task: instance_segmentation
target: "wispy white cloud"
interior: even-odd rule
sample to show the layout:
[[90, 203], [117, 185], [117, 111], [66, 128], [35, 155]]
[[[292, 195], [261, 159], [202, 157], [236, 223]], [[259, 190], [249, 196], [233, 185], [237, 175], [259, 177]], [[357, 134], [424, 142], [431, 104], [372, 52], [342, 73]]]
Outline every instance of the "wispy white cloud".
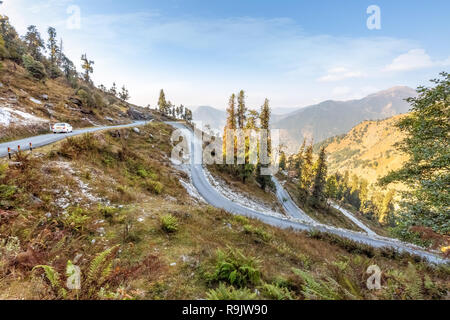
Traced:
[[336, 68], [330, 69], [326, 75], [319, 78], [318, 81], [321, 82], [330, 82], [343, 80], [353, 78], [360, 78], [364, 76], [364, 74], [360, 71], [352, 71], [347, 69], [347, 68], [342, 67], [338, 67]]
[[[151, 10], [106, 13], [86, 9], [88, 1], [54, 0], [14, 0], [5, 2], [10, 6], [6, 8], [13, 22], [22, 34], [28, 24], [36, 24], [43, 34], [48, 26], [56, 26], [59, 35], [64, 39], [65, 52], [77, 65], [83, 52], [95, 61], [94, 79], [97, 84], [111, 85], [113, 81], [129, 86], [132, 102], [145, 105], [157, 101], [159, 90], [164, 88], [172, 102], [188, 105], [211, 105], [224, 108], [230, 94], [240, 89], [247, 89], [248, 103], [251, 107], [259, 107], [267, 96], [274, 106], [283, 107], [301, 106], [327, 99], [344, 99], [357, 97], [367, 92], [367, 88], [385, 88], [395, 85], [415, 85], [419, 75], [414, 79], [402, 77], [401, 73], [382, 73], [386, 66], [407, 65], [405, 58], [395, 61], [400, 52], [409, 52], [420, 46], [413, 40], [388, 37], [354, 37], [309, 33], [297, 22], [288, 18], [235, 17], [212, 19], [202, 17], [182, 16], [173, 17]], [[81, 30], [67, 30], [65, 21], [67, 17], [66, 6], [73, 3], [81, 5]], [[40, 10], [38, 15], [32, 11]]]
[[450, 57], [443, 61], [434, 60], [428, 55], [424, 49], [412, 49], [406, 53], [402, 54], [397, 57], [388, 65], [382, 70], [387, 71], [408, 71], [427, 68], [442, 66], [446, 66], [450, 65]]

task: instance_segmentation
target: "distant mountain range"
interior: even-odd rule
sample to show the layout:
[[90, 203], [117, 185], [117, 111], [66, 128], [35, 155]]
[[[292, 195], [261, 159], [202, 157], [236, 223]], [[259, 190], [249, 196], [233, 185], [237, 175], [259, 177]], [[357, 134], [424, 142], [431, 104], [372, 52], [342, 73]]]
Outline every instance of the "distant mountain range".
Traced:
[[[286, 147], [288, 153], [296, 152], [303, 139], [313, 140], [315, 142], [320, 142], [328, 138], [346, 133], [360, 123], [366, 120], [378, 120], [388, 118], [400, 114], [407, 113], [411, 107], [405, 100], [406, 98], [416, 96], [416, 91], [408, 87], [399, 86], [372, 94], [362, 99], [346, 101], [336, 101], [330, 100], [314, 105], [302, 108], [290, 113], [282, 115], [273, 114], [272, 119], [272, 128], [277, 129], [281, 129], [281, 138], [282, 142]], [[198, 120], [210, 125], [214, 129], [222, 130], [226, 122], [226, 111], [204, 106], [206, 107], [198, 107], [193, 114], [194, 120]]]

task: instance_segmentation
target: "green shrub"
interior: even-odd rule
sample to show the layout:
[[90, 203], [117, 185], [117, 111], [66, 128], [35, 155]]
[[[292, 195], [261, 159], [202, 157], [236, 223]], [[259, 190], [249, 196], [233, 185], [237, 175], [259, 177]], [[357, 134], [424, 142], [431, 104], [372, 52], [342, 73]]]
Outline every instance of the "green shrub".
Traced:
[[5, 163], [0, 163], [0, 179], [3, 179], [5, 177], [7, 169], [8, 169], [8, 165], [5, 161]]
[[85, 210], [79, 207], [74, 207], [76, 208], [70, 208], [67, 213], [63, 216], [63, 223], [66, 228], [69, 228], [78, 231], [82, 230], [86, 224], [90, 219], [90, 216], [86, 214]]
[[146, 178], [149, 177], [149, 173], [150, 174], [147, 170], [143, 169], [138, 169], [137, 171], [137, 175], [142, 178]]
[[99, 211], [103, 216], [106, 219], [112, 219], [116, 213], [118, 213], [119, 210], [117, 208], [108, 206], [99, 205]]
[[244, 287], [249, 284], [257, 285], [260, 282], [261, 274], [259, 270], [259, 260], [253, 257], [247, 257], [239, 250], [228, 247], [227, 251], [217, 250], [217, 261], [214, 274], [212, 276], [212, 280], [221, 282], [223, 281], [235, 286]]
[[243, 225], [246, 224], [250, 223], [249, 222], [248, 218], [243, 216], [237, 215], [235, 217], [234, 215], [234, 220], [239, 223]]
[[91, 93], [88, 89], [79, 89], [77, 93], [77, 95], [80, 99], [85, 107], [94, 107], [95, 103]]
[[265, 242], [269, 242], [271, 240], [272, 236], [272, 235], [260, 228], [254, 227], [250, 225], [246, 224], [248, 225], [244, 225], [244, 230], [246, 233], [255, 235], [259, 238]]
[[158, 195], [162, 193], [164, 187], [163, 184], [157, 181], [148, 180], [145, 184], [146, 189], [151, 192]]
[[42, 80], [46, 78], [47, 76], [44, 65], [40, 62], [39, 61], [35, 61], [32, 56], [27, 54], [28, 55], [23, 55], [22, 58], [23, 64], [25, 68], [31, 76], [38, 80]]
[[63, 74], [61, 70], [60, 70], [58, 66], [54, 65], [50, 65], [47, 69], [47, 72], [49, 76], [51, 79], [55, 79], [61, 77]]
[[104, 98], [98, 93], [94, 93], [93, 98], [95, 106], [96, 107], [100, 109], [106, 107], [106, 103]]
[[11, 198], [16, 192], [18, 187], [6, 185], [0, 185], [0, 199], [7, 200]]
[[210, 290], [207, 294], [207, 299], [212, 300], [257, 300], [257, 294], [252, 292], [248, 288], [241, 289], [237, 289], [232, 286], [227, 286], [220, 282], [218, 289]]
[[282, 287], [278, 285], [270, 284], [264, 284], [261, 288], [262, 293], [268, 298], [274, 300], [294, 300], [294, 299], [290, 290], [285, 287]]
[[99, 152], [99, 145], [98, 140], [94, 138], [93, 134], [87, 133], [79, 137], [70, 137], [64, 140], [64, 141], [59, 149], [58, 153], [63, 156], [70, 158], [74, 158], [79, 157], [84, 155], [88, 155], [93, 152]]
[[161, 228], [166, 232], [169, 233], [173, 233], [177, 231], [178, 231], [178, 219], [170, 214], [165, 214], [167, 215], [163, 215], [160, 219], [161, 224]]

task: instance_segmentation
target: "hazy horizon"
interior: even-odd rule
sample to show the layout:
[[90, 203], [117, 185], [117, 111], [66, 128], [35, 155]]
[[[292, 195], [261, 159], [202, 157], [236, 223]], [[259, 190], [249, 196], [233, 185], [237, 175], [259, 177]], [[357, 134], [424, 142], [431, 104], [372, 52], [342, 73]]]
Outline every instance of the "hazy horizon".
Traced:
[[431, 7], [405, 1], [377, 1], [376, 5], [380, 8], [380, 29], [368, 29], [367, 24], [369, 2], [349, 1], [343, 4], [332, 1], [318, 3], [285, 1], [276, 3], [249, 1], [243, 2], [161, 1], [136, 1], [126, 4], [110, 0], [89, 1], [85, 0], [5, 0], [0, 6], [0, 12], [9, 16], [13, 24], [21, 35], [25, 34], [27, 26], [36, 25], [45, 40], [47, 36], [47, 28], [52, 25], [64, 42], [64, 51], [79, 68], [81, 54], [86, 53], [95, 63], [92, 77], [96, 85], [102, 84], [109, 88], [114, 80], [118, 86], [126, 85], [130, 92], [132, 104], [156, 106], [160, 89], [164, 88], [167, 98], [173, 103], [193, 106], [210, 105], [223, 110], [226, 106], [229, 95], [242, 89], [247, 91], [247, 104], [259, 107], [267, 97], [274, 108], [297, 108], [314, 104], [326, 100], [346, 100], [364, 97], [373, 92], [399, 85], [405, 85], [414, 88], [423, 83], [423, 79], [431, 79], [450, 65], [450, 45], [441, 31], [448, 27], [446, 14], [450, 9], [449, 1], [435, 1]]

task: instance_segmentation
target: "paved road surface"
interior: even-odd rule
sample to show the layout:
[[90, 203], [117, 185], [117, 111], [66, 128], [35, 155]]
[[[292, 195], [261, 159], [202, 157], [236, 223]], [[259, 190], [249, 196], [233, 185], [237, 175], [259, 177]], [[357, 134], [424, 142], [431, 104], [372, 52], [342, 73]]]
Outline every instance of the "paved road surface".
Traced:
[[[258, 212], [252, 209], [237, 204], [221, 195], [209, 182], [205, 175], [203, 167], [201, 163], [201, 144], [190, 129], [187, 129], [183, 124], [175, 122], [167, 122], [174, 127], [181, 130], [183, 134], [187, 139], [191, 154], [190, 161], [190, 171], [193, 185], [206, 202], [215, 207], [223, 209], [231, 213], [245, 216], [259, 220], [270, 225], [285, 229], [290, 229], [304, 231], [316, 231], [334, 234], [338, 236], [369, 245], [376, 248], [392, 248], [400, 252], [408, 252], [422, 257], [433, 263], [448, 263], [449, 261], [435, 254], [426, 251], [416, 246], [399, 241], [399, 240], [373, 235], [327, 226], [313, 222], [305, 222], [301, 220], [303, 216], [302, 212], [298, 208], [293, 207], [288, 203], [285, 208], [290, 216], [299, 219], [276, 217], [263, 212]], [[278, 194], [283, 198], [287, 195], [281, 190], [277, 190], [277, 196]], [[278, 188], [282, 186], [278, 182]]]
[[360, 228], [369, 234], [369, 235], [374, 236], [377, 234], [369, 228], [359, 220], [351, 213], [345, 209], [335, 203], [331, 202], [332, 207], [333, 207], [338, 210], [353, 222]]
[[18, 140], [4, 143], [0, 143], [0, 157], [4, 157], [8, 155], [7, 148], [10, 147], [13, 152], [17, 151], [19, 144], [22, 150], [28, 150], [30, 141], [32, 144], [33, 148], [36, 148], [51, 144], [64, 139], [67, 137], [79, 135], [85, 133], [99, 131], [99, 130], [132, 127], [138, 126], [142, 125], [146, 123], [145, 121], [139, 121], [131, 124], [112, 126], [102, 126], [75, 130], [71, 133], [65, 134], [47, 134]]
[[282, 186], [278, 180], [274, 177], [271, 178], [274, 183], [276, 188], [276, 194], [279, 201], [282, 205], [287, 213], [292, 217], [303, 221], [311, 223], [317, 222], [314, 220], [302, 210], [297, 206], [288, 193]]

